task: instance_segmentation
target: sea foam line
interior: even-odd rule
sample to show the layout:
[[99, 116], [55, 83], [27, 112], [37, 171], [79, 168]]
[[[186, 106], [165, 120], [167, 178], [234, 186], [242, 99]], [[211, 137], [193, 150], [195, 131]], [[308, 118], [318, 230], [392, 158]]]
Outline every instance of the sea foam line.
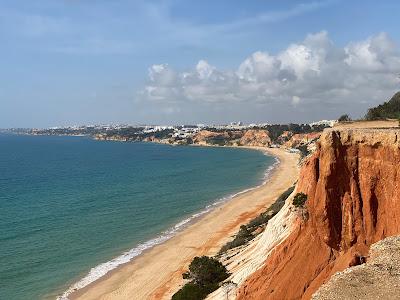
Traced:
[[[196, 219], [208, 213], [216, 207], [228, 201], [237, 196], [255, 189], [267, 183], [270, 178], [271, 173], [281, 161], [278, 158], [274, 156], [275, 162], [267, 168], [263, 177], [263, 182], [259, 185], [246, 189], [234, 194], [223, 197], [211, 204], [207, 205], [204, 209], [199, 212], [194, 214], [178, 223], [169, 229], [163, 232], [158, 236], [143, 243], [142, 243], [135, 247], [111, 260], [92, 268], [87, 275], [72, 285], [61, 295], [56, 298], [58, 300], [69, 300], [68, 296], [74, 292], [86, 287], [90, 284], [104, 276], [111, 271], [121, 265], [129, 262], [134, 258], [140, 255], [143, 251], [147, 250], [168, 240], [174, 236], [183, 229], [190, 223]], [[266, 155], [269, 153], [262, 152]]]

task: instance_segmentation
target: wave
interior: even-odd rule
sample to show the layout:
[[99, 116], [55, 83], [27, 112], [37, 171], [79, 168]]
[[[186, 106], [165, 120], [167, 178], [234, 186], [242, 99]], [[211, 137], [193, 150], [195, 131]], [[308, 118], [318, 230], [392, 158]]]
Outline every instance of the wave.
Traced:
[[[145, 251], [168, 240], [174, 236], [180, 231], [187, 227], [191, 223], [198, 218], [208, 213], [216, 207], [228, 201], [237, 196], [255, 189], [267, 183], [271, 176], [270, 176], [272, 172], [280, 162], [278, 158], [274, 156], [275, 162], [267, 168], [264, 174], [262, 183], [258, 185], [221, 198], [211, 204], [207, 205], [204, 209], [197, 213], [193, 214], [189, 217], [176, 224], [156, 237], [138, 245], [128, 251], [109, 261], [92, 268], [87, 275], [72, 285], [61, 295], [56, 298], [58, 300], [69, 300], [68, 296], [77, 291], [85, 287], [104, 276], [121, 265], [127, 263]], [[263, 153], [268, 156], [266, 152]]]

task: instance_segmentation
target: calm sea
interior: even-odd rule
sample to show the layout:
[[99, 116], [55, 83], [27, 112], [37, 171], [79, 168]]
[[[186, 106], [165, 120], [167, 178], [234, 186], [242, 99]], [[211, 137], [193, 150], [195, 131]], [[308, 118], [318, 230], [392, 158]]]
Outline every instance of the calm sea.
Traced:
[[118, 265], [135, 257], [143, 250], [168, 238], [197, 215], [208, 210], [216, 202], [238, 192], [261, 183], [266, 170], [275, 162], [273, 158], [252, 150], [227, 148], [177, 147], [147, 143], [98, 142], [85, 137], [61, 137], [0, 135], [0, 300], [55, 298], [73, 284], [84, 285]]

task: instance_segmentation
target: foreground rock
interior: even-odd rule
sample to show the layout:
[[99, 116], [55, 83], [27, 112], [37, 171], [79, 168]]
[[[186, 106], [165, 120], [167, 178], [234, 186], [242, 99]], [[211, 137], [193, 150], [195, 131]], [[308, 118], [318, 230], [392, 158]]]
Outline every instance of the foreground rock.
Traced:
[[342, 272], [335, 274], [328, 283], [322, 286], [312, 298], [314, 300], [340, 300], [344, 299], [351, 300], [356, 300], [361, 299], [368, 300], [381, 299], [394, 300], [400, 298], [400, 237], [391, 237], [383, 240], [372, 245], [369, 254], [368, 262], [365, 264], [349, 268]]
[[308, 217], [304, 219], [299, 218], [290, 235], [271, 252], [262, 268], [252, 274], [240, 288], [238, 294], [238, 299], [310, 299], [312, 294], [335, 273], [362, 262], [372, 244], [389, 236], [400, 234], [400, 131], [396, 129], [348, 129], [334, 130], [330, 129], [323, 133], [316, 151], [304, 165], [296, 191], [308, 194], [307, 206]]

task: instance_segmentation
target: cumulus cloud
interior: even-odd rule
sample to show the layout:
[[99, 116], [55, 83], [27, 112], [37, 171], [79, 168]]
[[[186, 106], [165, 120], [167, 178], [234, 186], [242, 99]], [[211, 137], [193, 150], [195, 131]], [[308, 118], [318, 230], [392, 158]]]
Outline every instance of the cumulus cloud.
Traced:
[[363, 70], [371, 72], [388, 72], [398, 71], [400, 67], [400, 58], [398, 50], [395, 44], [390, 39], [386, 33], [382, 33], [372, 37], [364, 41], [352, 43], [344, 49], [346, 54], [345, 62], [350, 66], [355, 69]]
[[148, 100], [168, 102], [229, 103], [248, 102], [260, 104], [281, 103], [296, 106], [300, 105], [331, 104], [345, 103], [351, 101], [360, 103], [385, 95], [399, 87], [399, 82], [397, 76], [400, 71], [400, 51], [386, 33], [381, 33], [362, 41], [352, 42], [343, 48], [335, 46], [326, 31], [308, 35], [302, 42], [292, 44], [282, 51], [274, 55], [266, 52], [258, 51], [252, 54], [241, 63], [236, 70], [221, 70], [202, 59], [193, 69], [183, 72], [176, 71], [167, 65], [155, 65], [150, 68], [148, 82], [143, 93]]

